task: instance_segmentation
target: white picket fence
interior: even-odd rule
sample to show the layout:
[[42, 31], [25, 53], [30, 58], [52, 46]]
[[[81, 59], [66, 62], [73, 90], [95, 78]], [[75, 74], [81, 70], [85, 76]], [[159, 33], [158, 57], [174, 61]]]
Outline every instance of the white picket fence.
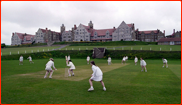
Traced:
[[[38, 49], [37, 51], [34, 51], [34, 50], [30, 50], [30, 53], [34, 53], [34, 52], [40, 52], [41, 50]], [[106, 49], [113, 49], [113, 50], [116, 50], [116, 47], [109, 48], [105, 47]], [[11, 51], [9, 52], [9, 55], [16, 54], [16, 53], [15, 53]], [[68, 49], [68, 48], [65, 48], [65, 50], [74, 50], [74, 48]], [[60, 47], [59, 49], [52, 49], [52, 50], [62, 50]], [[29, 53], [27, 50], [24, 51], [24, 53]], [[162, 51], [162, 48], [160, 47], [159, 51]], [[42, 49], [42, 52], [46, 51], [45, 49]], [[139, 50], [143, 50], [142, 46]], [[133, 50], [133, 47], [132, 46], [130, 50]], [[150, 52], [153, 49], [150, 47]], [[172, 51], [172, 48], [169, 49], [169, 51]], [[20, 54], [20, 51], [17, 52], [17, 54]], [[1, 57], [4, 54], [1, 52]], [[122, 50], [124, 50], [124, 47], [122, 47]], [[47, 51], [51, 51], [48, 48]], [[87, 46], [85, 49], [88, 50]], [[81, 48], [78, 49], [78, 50], [81, 50]], [[6, 53], [5, 55], [7, 55]], [[64, 50], [64, 49], [63, 49]]]

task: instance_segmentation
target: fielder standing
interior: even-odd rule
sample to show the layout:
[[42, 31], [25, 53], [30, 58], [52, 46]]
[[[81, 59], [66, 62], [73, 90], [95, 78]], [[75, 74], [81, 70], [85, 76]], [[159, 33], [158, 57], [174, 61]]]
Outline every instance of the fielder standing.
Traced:
[[141, 58], [139, 59], [141, 59], [140, 64], [142, 68], [141, 72], [143, 72], [143, 68], [145, 68], [145, 72], [147, 72], [146, 65], [147, 65], [145, 61]]
[[88, 55], [87, 58], [87, 64], [89, 64], [90, 57]]
[[137, 65], [138, 59], [135, 55], [134, 63], [135, 61], [135, 65]]
[[49, 59], [51, 60], [47, 62], [45, 70], [46, 70], [46, 73], [44, 77], [45, 79], [47, 77], [48, 73], [50, 73], [49, 78], [52, 78], [53, 71], [52, 68], [53, 66], [54, 70], [57, 70], [54, 65], [54, 59], [52, 58]]
[[21, 55], [19, 59], [20, 63], [19, 61], [19, 65], [23, 65], [23, 56]]
[[94, 90], [92, 81], [100, 81], [101, 85], [102, 83], [103, 89], [105, 92], [106, 90], [103, 80], [102, 82], [103, 76], [103, 74], [101, 70], [98, 66], [96, 66], [94, 61], [90, 61], [92, 62], [90, 63], [92, 67], [93, 72], [90, 79], [89, 80], [90, 85], [91, 87], [87, 90], [89, 91], [93, 91]]
[[111, 57], [108, 57], [108, 61], [107, 59], [108, 63], [109, 66], [111, 63]]

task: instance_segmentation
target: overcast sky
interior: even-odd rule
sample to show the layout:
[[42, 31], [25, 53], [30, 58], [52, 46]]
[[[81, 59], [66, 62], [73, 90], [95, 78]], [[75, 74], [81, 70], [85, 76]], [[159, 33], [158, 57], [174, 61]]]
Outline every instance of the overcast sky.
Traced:
[[35, 32], [40, 28], [46, 29], [46, 27], [54, 31], [60, 32], [60, 26], [64, 23], [66, 30], [70, 30], [74, 25], [79, 26], [80, 23], [86, 25], [88, 25], [90, 19], [93, 23], [95, 29], [106, 29], [115, 27], [117, 28], [124, 20], [126, 24], [135, 23], [135, 29], [139, 29], [140, 31], [149, 30], [154, 30], [158, 29], [162, 31], [165, 30], [165, 35], [169, 35], [173, 33], [173, 28], [176, 31], [181, 31], [181, 1], [2, 1], [1, 4], [1, 43], [5, 43], [6, 45], [10, 45], [11, 41], [12, 33], [17, 32], [30, 34], [35, 35]]

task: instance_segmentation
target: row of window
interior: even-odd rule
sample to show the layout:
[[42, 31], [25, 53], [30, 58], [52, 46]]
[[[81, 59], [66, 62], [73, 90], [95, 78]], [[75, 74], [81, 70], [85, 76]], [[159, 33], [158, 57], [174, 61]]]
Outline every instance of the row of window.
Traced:
[[71, 36], [63, 36], [63, 38], [71, 38]]
[[78, 29], [75, 31], [85, 31], [85, 29]]
[[76, 35], [83, 34], [87, 34], [87, 32], [82, 32], [78, 33], [80, 32], [75, 32]]
[[75, 39], [75, 41], [89, 41], [89, 39], [84, 39], [86, 40], [80, 39]]

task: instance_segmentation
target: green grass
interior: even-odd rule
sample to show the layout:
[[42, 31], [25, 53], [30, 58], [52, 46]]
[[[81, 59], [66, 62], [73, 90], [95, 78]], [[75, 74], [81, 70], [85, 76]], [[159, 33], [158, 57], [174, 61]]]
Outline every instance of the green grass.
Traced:
[[[104, 47], [108, 49], [109, 50], [115, 50], [113, 49], [118, 50], [141, 50], [142, 47], [142, 50], [150, 50], [151, 47], [151, 50], [156, 51], [160, 51], [160, 47], [161, 49], [161, 51], [170, 51], [170, 48], [172, 48], [172, 51], [181, 51], [181, 47], [180, 45], [176, 45], [170, 46], [172, 45], [133, 45], [135, 46], [129, 45], [125, 45], [121, 46], [68, 46], [61, 49], [62, 50], [79, 50], [80, 47], [80, 50], [93, 50], [93, 48], [97, 47], [97, 48], [101, 47], [102, 48]], [[49, 48], [49, 51], [53, 49], [58, 49], [61, 45], [59, 46], [43, 47], [28, 47], [12, 48], [3, 48], [1, 49], [2, 55], [10, 55], [10, 51], [12, 55], [13, 54], [18, 54], [18, 50], [20, 55], [21, 54], [25, 53], [26, 50], [26, 53], [32, 53], [32, 49], [34, 53], [35, 52], [38, 52], [39, 49], [39, 52], [42, 52], [44, 48], [44, 51], [48, 51]]]
[[65, 59], [55, 59], [55, 65], [58, 70], [54, 72], [52, 79], [44, 79], [45, 70], [45, 65], [49, 59], [40, 59], [38, 60], [32, 60], [36, 63], [32, 64], [29, 64], [28, 60], [25, 60], [23, 65], [19, 65], [19, 60], [7, 60], [1, 61], [1, 103], [4, 104], [181, 104], [181, 64], [180, 60], [168, 60], [169, 68], [162, 68], [163, 65], [161, 60], [146, 60], [147, 64], [147, 68], [148, 72], [140, 72], [141, 68], [139, 64], [135, 66], [133, 60], [126, 61], [126, 64], [121, 65], [121, 60], [112, 60], [113, 65], [107, 66], [107, 59], [94, 59], [97, 65], [101, 68], [104, 73], [103, 80], [108, 91], [103, 91], [100, 82], [93, 82], [95, 90], [91, 92], [87, 92], [87, 89], [90, 87], [88, 81], [92, 72], [91, 66], [86, 64], [86, 59], [72, 59], [72, 60], [76, 67], [75, 73], [75, 77], [64, 77], [65, 70], [66, 66], [65, 63]]
[[59, 48], [61, 46], [48, 46], [50, 47], [47, 46], [45, 47], [27, 47], [13, 48], [1, 48], [2, 55], [10, 55], [10, 51], [12, 55], [13, 54], [18, 54], [18, 52], [19, 50], [19, 54], [24, 54], [26, 50], [26, 53], [32, 53], [32, 50], [34, 54], [36, 52], [40, 51], [38, 52], [43, 52], [43, 50], [46, 51], [50, 50], [49, 51], [53, 49]]
[[160, 47], [161, 49], [161, 51], [170, 51], [170, 48], [172, 49], [171, 51], [181, 51], [181, 46], [179, 45], [173, 45], [175, 46], [167, 45], [133, 45], [135, 46], [129, 45], [123, 45], [121, 46], [68, 46], [64, 48], [61, 49], [63, 50], [67, 50], [65, 49], [70, 50], [72, 50], [73, 47], [73, 50], [79, 50], [80, 47], [80, 50], [87, 50], [85, 49], [91, 50], [96, 47], [99, 48], [99, 47], [103, 48], [104, 47], [108, 49], [109, 50], [115, 50], [113, 49], [118, 50], [141, 50], [142, 47], [142, 50], [150, 50], [151, 47], [151, 50], [156, 51], [160, 51]]

